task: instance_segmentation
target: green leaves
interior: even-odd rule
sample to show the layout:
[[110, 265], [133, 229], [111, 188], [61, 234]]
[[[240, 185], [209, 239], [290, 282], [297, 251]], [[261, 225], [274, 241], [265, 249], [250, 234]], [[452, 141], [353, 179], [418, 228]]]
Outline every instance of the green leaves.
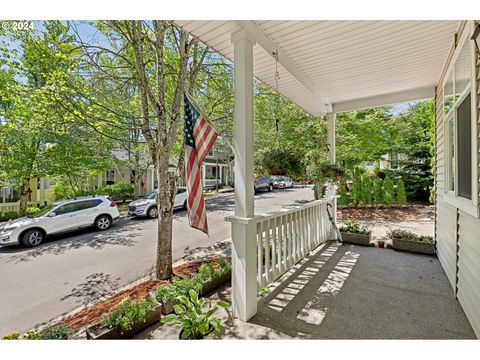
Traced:
[[211, 319], [212, 315], [217, 311], [218, 307], [228, 308], [229, 304], [223, 301], [218, 301], [213, 307], [210, 302], [206, 302], [205, 298], [199, 298], [198, 293], [192, 289], [189, 292], [189, 298], [183, 295], [178, 297], [177, 299], [180, 304], [174, 305], [175, 314], [171, 314], [163, 317], [160, 322], [167, 323], [172, 322], [180, 324], [183, 330], [181, 334], [181, 339], [200, 339], [207, 335], [212, 329], [219, 334], [222, 327], [220, 319]]

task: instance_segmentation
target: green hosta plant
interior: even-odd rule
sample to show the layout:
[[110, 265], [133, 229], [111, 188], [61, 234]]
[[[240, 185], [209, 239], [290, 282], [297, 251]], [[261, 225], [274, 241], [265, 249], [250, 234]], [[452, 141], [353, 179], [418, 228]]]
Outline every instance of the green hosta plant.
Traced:
[[118, 306], [112, 314], [102, 321], [101, 325], [105, 328], [109, 329], [118, 326], [122, 332], [131, 329], [134, 323], [145, 320], [146, 314], [151, 311], [157, 306], [157, 302], [153, 298], [149, 297], [139, 300], [132, 301], [128, 296], [120, 302]]
[[340, 232], [344, 232], [357, 234], [368, 235], [372, 232], [371, 231], [364, 227], [359, 224], [359, 223], [352, 220], [345, 220], [345, 225], [340, 228]]
[[[175, 314], [171, 314], [166, 316], [160, 320], [164, 323], [174, 322], [181, 325], [182, 327], [181, 339], [202, 339], [211, 332], [221, 333], [222, 327], [221, 319], [212, 318], [212, 315], [217, 311], [219, 306], [227, 309], [228, 305], [225, 301], [219, 301], [214, 305], [209, 301], [204, 298], [199, 298], [197, 291], [191, 289], [189, 292], [189, 297], [183, 295], [178, 297], [179, 304], [174, 306]], [[205, 309], [203, 308], [207, 305]]]

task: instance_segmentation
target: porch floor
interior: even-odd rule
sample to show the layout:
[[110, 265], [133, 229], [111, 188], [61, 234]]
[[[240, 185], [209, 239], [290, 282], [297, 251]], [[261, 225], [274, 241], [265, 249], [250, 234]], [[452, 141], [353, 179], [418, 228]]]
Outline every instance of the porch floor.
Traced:
[[[277, 338], [334, 339], [476, 339], [475, 335], [458, 301], [437, 258], [433, 256], [414, 254], [385, 249], [327, 242], [298, 264], [271, 287], [271, 291], [259, 301], [258, 312], [248, 323], [229, 320], [223, 338], [241, 338], [259, 339]], [[229, 299], [229, 288], [214, 296]]]

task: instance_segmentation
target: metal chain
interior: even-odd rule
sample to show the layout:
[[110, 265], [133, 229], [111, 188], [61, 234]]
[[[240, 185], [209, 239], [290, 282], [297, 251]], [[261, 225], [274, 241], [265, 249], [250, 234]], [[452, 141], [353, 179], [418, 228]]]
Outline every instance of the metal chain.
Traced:
[[275, 90], [276, 94], [275, 109], [275, 119], [276, 131], [278, 137], [279, 127], [279, 123], [278, 112], [280, 104], [279, 103], [278, 82], [280, 78], [279, 72], [278, 69], [278, 50], [273, 52], [273, 56], [275, 60]]

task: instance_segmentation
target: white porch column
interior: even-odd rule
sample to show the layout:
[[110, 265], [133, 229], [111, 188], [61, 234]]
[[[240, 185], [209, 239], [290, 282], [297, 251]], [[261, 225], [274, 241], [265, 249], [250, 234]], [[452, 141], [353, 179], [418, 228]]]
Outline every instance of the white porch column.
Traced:
[[242, 30], [232, 35], [232, 41], [234, 45], [234, 94], [235, 106], [234, 110], [235, 132], [234, 154], [235, 158], [235, 216], [228, 218], [232, 223], [232, 239], [233, 243], [232, 256], [232, 307], [234, 316], [245, 322], [257, 313], [256, 256], [255, 225], [254, 219], [254, 162], [253, 158], [254, 148], [253, 139], [254, 135], [253, 124], [253, 46], [254, 42], [245, 31]]
[[[329, 147], [328, 145], [329, 150], [328, 154], [330, 163], [334, 165], [336, 164], [336, 141], [335, 137], [336, 127], [336, 114], [331, 112], [327, 113], [327, 129], [328, 141]], [[337, 211], [336, 198], [334, 198], [332, 206], [332, 210], [333, 214], [332, 215], [336, 224], [337, 221]], [[332, 229], [329, 235], [329, 239], [335, 239], [338, 237], [333, 229]], [[334, 185], [330, 185], [331, 189], [330, 190], [330, 195], [336, 195], [336, 190], [335, 192], [336, 187]]]
[[335, 165], [336, 161], [335, 135], [336, 119], [336, 114], [334, 113], [327, 113], [327, 130], [328, 138], [329, 152], [328, 154], [330, 163]]

